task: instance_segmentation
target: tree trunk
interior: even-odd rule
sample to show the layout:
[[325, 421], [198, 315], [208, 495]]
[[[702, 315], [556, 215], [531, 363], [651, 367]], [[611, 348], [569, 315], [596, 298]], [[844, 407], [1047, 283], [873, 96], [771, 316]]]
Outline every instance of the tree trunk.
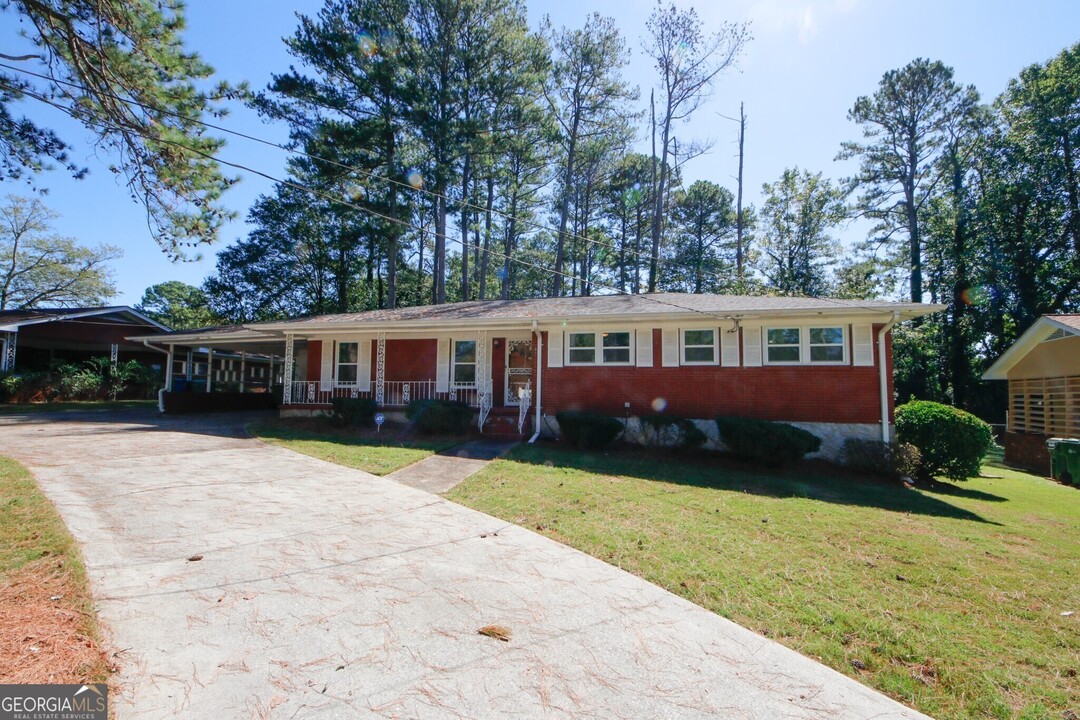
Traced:
[[569, 220], [570, 188], [573, 178], [577, 139], [577, 116], [576, 113], [568, 142], [568, 149], [565, 167], [564, 185], [560, 202], [560, 219], [555, 258], [552, 297], [560, 297], [563, 293], [564, 285], [563, 270], [565, 259], [565, 245], [567, 224]]
[[486, 280], [488, 276], [490, 260], [490, 247], [492, 231], [492, 219], [495, 189], [495, 179], [493, 174], [489, 174], [487, 180], [487, 197], [485, 209], [485, 224], [482, 253], [480, 263], [478, 296], [480, 300], [486, 299]]
[[433, 304], [442, 304], [446, 302], [445, 272], [446, 260], [446, 228], [447, 212], [445, 196], [446, 186], [441, 181], [435, 191], [437, 195], [436, 207], [435, 230], [436, 235], [435, 242], [433, 265]]
[[461, 301], [469, 301], [470, 285], [469, 241], [468, 236], [469, 226], [468, 222], [469, 212], [469, 188], [471, 177], [471, 156], [466, 154], [464, 159], [462, 175], [462, 201], [460, 217], [461, 248], [461, 276], [460, 283]]
[[740, 102], [739, 159], [737, 181], [737, 239], [736, 250], [737, 280], [739, 287], [739, 292], [745, 292], [744, 249], [744, 219], [742, 206], [743, 196], [744, 140], [745, 136], [746, 118], [744, 111], [744, 104]]
[[[396, 274], [401, 226], [396, 222], [392, 222], [388, 230], [386, 307], [392, 309], [396, 307], [397, 295], [397, 281]], [[386, 131], [387, 163], [387, 173], [391, 180], [388, 184], [389, 198], [389, 214], [395, 221], [399, 221], [397, 207], [397, 185], [392, 181], [395, 177], [395, 136], [392, 122], [388, 122]]]

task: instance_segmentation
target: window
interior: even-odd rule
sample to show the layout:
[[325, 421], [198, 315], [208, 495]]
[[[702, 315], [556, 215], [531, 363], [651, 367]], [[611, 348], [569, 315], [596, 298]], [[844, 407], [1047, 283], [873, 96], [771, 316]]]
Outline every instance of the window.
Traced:
[[610, 331], [601, 333], [591, 332], [577, 332], [568, 334], [568, 364], [631, 364], [631, 333], [627, 331]]
[[356, 384], [358, 377], [358, 343], [354, 342], [340, 342], [338, 346], [337, 381], [340, 383]]
[[569, 362], [572, 364], [594, 364], [596, 360], [595, 333], [570, 333], [568, 345], [569, 347]]
[[809, 359], [811, 363], [843, 363], [845, 358], [845, 352], [844, 331], [843, 327], [831, 327], [817, 328], [811, 327], [809, 331]]
[[799, 363], [801, 358], [800, 347], [800, 341], [801, 333], [800, 328], [769, 328], [767, 332], [767, 363]]
[[476, 385], [476, 340], [460, 340], [454, 342], [454, 351], [452, 381], [454, 385]]
[[607, 332], [603, 334], [603, 363], [630, 363], [630, 332]]
[[683, 364], [716, 364], [716, 332], [710, 328], [702, 330], [683, 330]]

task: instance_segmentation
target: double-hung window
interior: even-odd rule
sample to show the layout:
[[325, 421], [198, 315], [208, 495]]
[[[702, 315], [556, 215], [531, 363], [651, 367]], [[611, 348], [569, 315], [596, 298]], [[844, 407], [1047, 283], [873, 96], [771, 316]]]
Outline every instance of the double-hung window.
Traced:
[[456, 340], [454, 344], [454, 351], [452, 373], [452, 383], [456, 386], [476, 386], [476, 340]]
[[569, 364], [576, 365], [610, 364], [627, 365], [631, 363], [631, 333], [627, 331], [610, 331], [606, 332], [568, 332], [567, 351], [567, 360]]
[[844, 327], [810, 327], [809, 332], [809, 362], [814, 363], [843, 363], [845, 359]]
[[359, 344], [355, 342], [339, 342], [338, 346], [337, 369], [336, 377], [338, 383], [347, 384], [356, 384], [358, 377], [358, 352]]
[[717, 334], [714, 329], [699, 329], [697, 330], [683, 330], [682, 335], [682, 360], [684, 365], [711, 364], [716, 364], [717, 352], [716, 344]]
[[801, 329], [797, 327], [790, 328], [768, 328], [766, 332], [766, 361], [771, 364], [798, 364], [801, 360]]
[[830, 326], [818, 327], [803, 327], [767, 328], [765, 335], [766, 362], [770, 364], [842, 364], [847, 361], [845, 326]]

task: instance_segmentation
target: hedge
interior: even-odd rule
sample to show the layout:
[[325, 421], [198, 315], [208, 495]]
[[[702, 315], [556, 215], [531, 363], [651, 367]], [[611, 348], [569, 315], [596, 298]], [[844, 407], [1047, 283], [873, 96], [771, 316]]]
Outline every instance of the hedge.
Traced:
[[566, 440], [575, 446], [590, 449], [597, 449], [605, 447], [613, 442], [624, 429], [623, 423], [616, 418], [598, 413], [582, 411], [564, 411], [556, 414], [560, 433]]
[[411, 401], [405, 411], [406, 418], [412, 423], [417, 431], [423, 434], [436, 435], [441, 434], [460, 435], [468, 432], [474, 416], [473, 409], [464, 403], [456, 401], [429, 399]]
[[979, 475], [982, 461], [992, 446], [992, 433], [989, 425], [972, 414], [951, 406], [929, 401], [913, 401], [896, 408], [895, 419], [898, 441], [916, 446], [920, 452], [919, 475], [925, 480], [941, 474], [950, 480], [961, 480]]
[[788, 424], [741, 417], [722, 416], [715, 419], [721, 440], [731, 453], [737, 457], [759, 463], [769, 467], [777, 467], [798, 461], [806, 455], [820, 449], [821, 439], [809, 432]]

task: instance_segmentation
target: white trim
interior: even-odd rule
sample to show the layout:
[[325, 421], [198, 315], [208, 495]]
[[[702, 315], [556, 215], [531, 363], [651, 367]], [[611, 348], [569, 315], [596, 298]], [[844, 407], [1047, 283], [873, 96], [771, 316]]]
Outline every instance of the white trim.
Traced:
[[[333, 374], [333, 388], [351, 388], [358, 385], [360, 376], [361, 361], [360, 354], [362, 341], [355, 338], [339, 340], [332, 343], [334, 354], [332, 358]], [[357, 346], [357, 359], [355, 363], [344, 363], [340, 362], [340, 351], [341, 347], [348, 344], [353, 344]], [[347, 381], [341, 380], [341, 367], [356, 367], [356, 381]], [[320, 388], [326, 390], [328, 390], [332, 388]]]
[[1007, 373], [1038, 345], [1059, 329], [1071, 335], [1080, 335], [1080, 329], [1059, 321], [1052, 316], [1042, 316], [1033, 323], [990, 367], [982, 376], [982, 380], [1008, 380]]
[[[477, 338], [461, 338], [459, 337], [450, 339], [450, 369], [449, 380], [452, 387], [461, 388], [479, 387], [478, 384], [481, 378], [481, 339]], [[463, 342], [472, 342], [474, 345], [474, 360], [471, 362], [465, 362], [459, 363], [457, 360], [456, 345]], [[471, 365], [474, 369], [474, 380], [470, 382], [468, 381], [458, 381], [456, 378], [456, 366], [466, 366]]]
[[[631, 367], [635, 364], [636, 354], [635, 333], [632, 328], [618, 327], [606, 327], [602, 328], [578, 328], [566, 331], [566, 340], [564, 344], [564, 365], [568, 367], [613, 366]], [[628, 336], [628, 345], [622, 345], [606, 349], [613, 350], [628, 349], [628, 361], [603, 361], [603, 354], [604, 350], [603, 339], [604, 334], [614, 334], [623, 333]], [[587, 335], [594, 335], [594, 345], [591, 349], [594, 353], [594, 362], [571, 362], [570, 355], [572, 350], [585, 350], [590, 348], [572, 348], [569, 335]]]
[[[761, 339], [761, 351], [762, 363], [766, 366], [841, 366], [850, 365], [850, 355], [848, 346], [849, 330], [847, 325], [841, 324], [829, 324], [821, 322], [797, 324], [767, 325], [762, 328]], [[843, 338], [839, 345], [844, 353], [841, 361], [811, 361], [811, 347], [837, 347], [837, 344], [821, 344], [811, 345], [810, 340], [810, 330], [815, 329], [840, 329]], [[772, 330], [793, 330], [799, 330], [799, 341], [797, 345], [791, 344], [774, 345], [770, 346], [768, 342], [768, 333]], [[776, 361], [770, 360], [768, 351], [770, 347], [797, 347], [799, 351], [799, 361]]]
[[[679, 356], [680, 364], [686, 366], [714, 366], [719, 364], [720, 360], [719, 335], [717, 327], [708, 327], [696, 328], [690, 327], [688, 328], [681, 328], [679, 332]], [[711, 361], [691, 361], [686, 359], [686, 351], [688, 347], [696, 349], [711, 347], [708, 345], [697, 345], [687, 346], [685, 337], [687, 332], [711, 332], [713, 340], [711, 345], [713, 357]]]

